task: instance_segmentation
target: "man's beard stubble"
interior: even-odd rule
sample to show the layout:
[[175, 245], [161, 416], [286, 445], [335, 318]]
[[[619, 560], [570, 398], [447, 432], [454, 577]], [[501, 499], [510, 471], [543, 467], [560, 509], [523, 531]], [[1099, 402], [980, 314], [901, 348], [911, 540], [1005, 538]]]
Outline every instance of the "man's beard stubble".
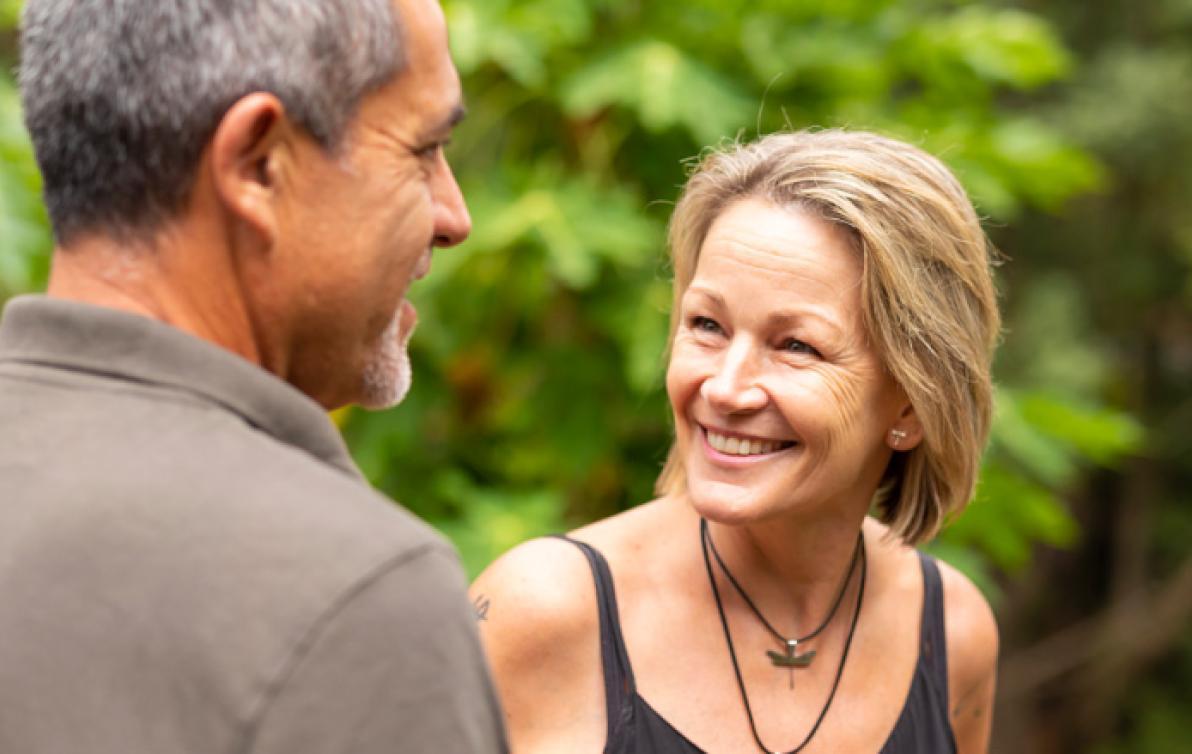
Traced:
[[413, 327], [405, 336], [401, 336], [401, 311], [400, 307], [382, 334], [376, 347], [365, 365], [362, 377], [362, 397], [360, 404], [363, 408], [376, 409], [390, 408], [403, 400], [411, 387], [412, 371], [408, 353], [408, 341], [413, 332]]

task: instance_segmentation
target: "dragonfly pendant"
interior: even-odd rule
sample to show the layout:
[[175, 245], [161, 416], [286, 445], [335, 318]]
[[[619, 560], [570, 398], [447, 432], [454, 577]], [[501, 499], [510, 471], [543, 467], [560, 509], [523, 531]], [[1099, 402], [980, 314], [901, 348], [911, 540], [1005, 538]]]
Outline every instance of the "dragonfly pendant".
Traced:
[[775, 667], [786, 667], [790, 672], [790, 687], [794, 689], [794, 668], [808, 668], [817, 653], [813, 650], [798, 655], [797, 647], [800, 641], [793, 639], [786, 641], [785, 654], [771, 650], [767, 650], [767, 655]]
[[770, 650], [767, 651], [767, 655], [775, 667], [798, 668], [809, 667], [816, 654], [814, 650], [806, 652], [802, 654], [797, 653], [798, 640], [788, 640], [786, 644], [786, 650], [785, 654]]

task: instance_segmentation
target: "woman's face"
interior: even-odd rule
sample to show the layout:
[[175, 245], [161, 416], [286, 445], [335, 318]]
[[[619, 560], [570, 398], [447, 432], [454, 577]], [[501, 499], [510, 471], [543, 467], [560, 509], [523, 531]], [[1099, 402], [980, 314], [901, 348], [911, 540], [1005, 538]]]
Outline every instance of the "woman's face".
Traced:
[[861, 262], [842, 230], [805, 212], [777, 207], [759, 198], [732, 203], [714, 222], [703, 245], [695, 274], [680, 303], [680, 317], [667, 376], [667, 387], [676, 423], [677, 447], [686, 468], [688, 494], [698, 513], [724, 523], [745, 523], [783, 515], [860, 514], [866, 510], [890, 457], [889, 432], [909, 404], [869, 343], [863, 326], [861, 303]]

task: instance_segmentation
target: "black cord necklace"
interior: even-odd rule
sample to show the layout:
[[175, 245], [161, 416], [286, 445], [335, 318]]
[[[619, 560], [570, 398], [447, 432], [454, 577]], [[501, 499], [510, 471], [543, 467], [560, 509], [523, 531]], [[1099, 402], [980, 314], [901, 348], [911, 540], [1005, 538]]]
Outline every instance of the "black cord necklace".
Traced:
[[[760, 750], [765, 754], [777, 754], [764, 745], [758, 733], [741, 672], [720, 595], [712, 569], [709, 548], [715, 553], [715, 548], [710, 537], [706, 520], [701, 519], [701, 542], [704, 562], [736, 678], [752, 734]], [[841, 678], [862, 607], [867, 571], [867, 559], [863, 538], [859, 536], [858, 553], [854, 554], [853, 566], [859, 558], [861, 565], [860, 580], [854, 613], [849, 628], [839, 664], [827, 699], [810, 731], [801, 743], [787, 754], [799, 754], [811, 740], [824, 720], [836, 693]], [[725, 569], [725, 574], [736, 587], [740, 588]], [[722, 569], [724, 564], [716, 553], [716, 558]], [[751, 606], [760, 619], [760, 614], [750, 601]], [[821, 631], [827, 621], [814, 632]], [[845, 585], [851, 579], [846, 576]], [[854, 569], [850, 566], [849, 577]]]
[[793, 689], [793, 668], [809, 666], [816, 655], [814, 650], [798, 655], [798, 646], [818, 636], [832, 620], [842, 602], [847, 586], [851, 579], [856, 567], [862, 545], [862, 538], [860, 534], [848, 570], [843, 578], [831, 608], [820, 624], [812, 632], [797, 638], [788, 638], [778, 631], [765, 617], [727, 567], [710, 536], [706, 520], [701, 518], [701, 538], [706, 541], [720, 569], [750, 609], [765, 627], [785, 648], [785, 654], [769, 650], [766, 653], [775, 667], [787, 667], [791, 672], [791, 684]]

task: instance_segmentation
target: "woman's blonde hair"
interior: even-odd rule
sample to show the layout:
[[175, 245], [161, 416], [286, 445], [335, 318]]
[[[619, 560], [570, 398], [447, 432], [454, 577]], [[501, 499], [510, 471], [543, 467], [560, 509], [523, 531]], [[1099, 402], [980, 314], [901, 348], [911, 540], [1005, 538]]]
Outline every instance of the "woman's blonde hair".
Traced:
[[[675, 275], [670, 339], [675, 335], [680, 300], [694, 276], [702, 244], [714, 220], [733, 202], [746, 198], [763, 198], [779, 206], [805, 210], [846, 230], [861, 257], [863, 319], [870, 341], [914, 408], [925, 435], [917, 448], [894, 455], [873, 501], [880, 518], [910, 545], [934, 537], [945, 517], [963, 508], [973, 493], [992, 414], [991, 359], [1001, 325], [992, 276], [992, 251], [968, 196], [951, 172], [936, 158], [911, 145], [871, 133], [834, 130], [771, 134], [751, 144], [737, 144], [708, 153], [694, 170], [671, 217], [669, 239]], [[674, 494], [685, 489], [684, 464], [673, 448], [656, 486], [659, 494]]]

